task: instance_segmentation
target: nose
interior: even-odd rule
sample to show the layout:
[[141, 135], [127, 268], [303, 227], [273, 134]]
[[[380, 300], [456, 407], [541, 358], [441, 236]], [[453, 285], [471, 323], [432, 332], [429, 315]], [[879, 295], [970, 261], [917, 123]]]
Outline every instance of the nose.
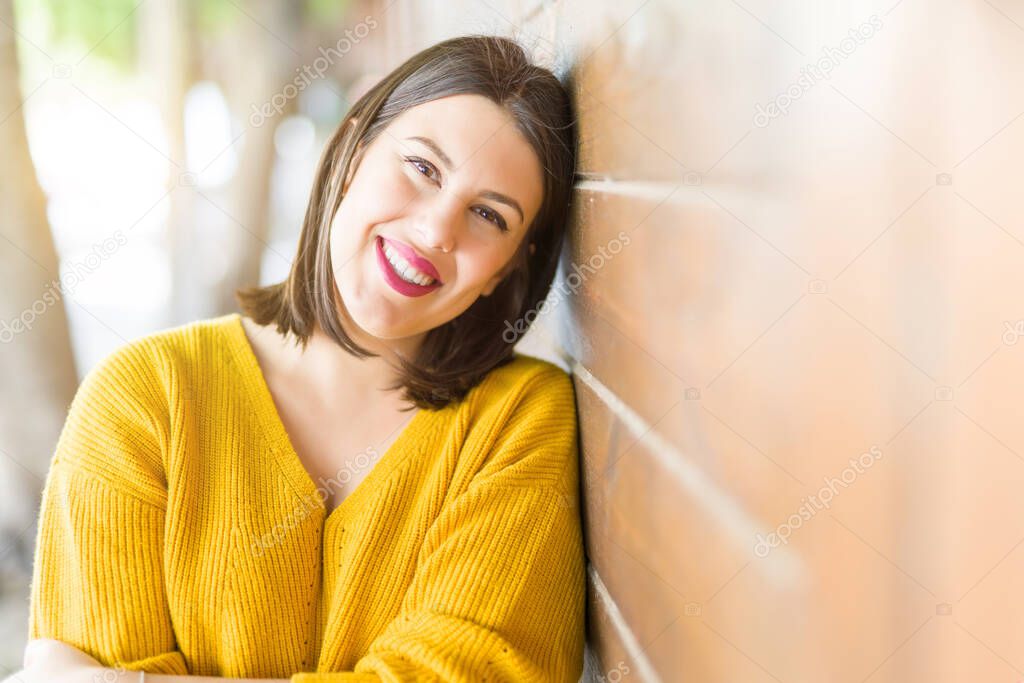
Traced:
[[417, 227], [421, 236], [424, 248], [437, 250], [447, 254], [454, 248], [457, 236], [463, 220], [459, 201], [453, 197], [445, 197], [439, 193], [434, 199], [423, 207], [417, 218]]

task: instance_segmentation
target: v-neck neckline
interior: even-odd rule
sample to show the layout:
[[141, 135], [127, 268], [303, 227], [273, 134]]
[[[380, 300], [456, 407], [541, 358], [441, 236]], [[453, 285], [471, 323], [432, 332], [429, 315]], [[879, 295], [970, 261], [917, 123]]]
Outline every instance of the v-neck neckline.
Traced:
[[428, 410], [418, 407], [413, 418], [407, 422], [398, 436], [351, 492], [329, 513], [317, 485], [297, 454], [278, 411], [264, 374], [243, 324], [241, 313], [230, 313], [227, 327], [232, 357], [236, 363], [247, 395], [255, 410], [257, 421], [266, 441], [270, 444], [273, 456], [302, 501], [311, 498], [324, 516], [324, 526], [344, 515], [344, 511], [359, 507], [360, 502], [381, 485], [398, 465], [406, 461], [401, 455], [407, 444], [413, 442], [423, 429], [430, 416]]

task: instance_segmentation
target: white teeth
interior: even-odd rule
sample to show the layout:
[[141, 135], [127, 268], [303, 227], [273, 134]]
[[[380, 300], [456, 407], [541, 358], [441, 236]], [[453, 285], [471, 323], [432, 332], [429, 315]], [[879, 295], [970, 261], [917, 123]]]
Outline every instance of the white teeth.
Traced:
[[436, 281], [417, 270], [388, 245], [386, 241], [383, 244], [383, 250], [387, 259], [392, 265], [395, 271], [403, 280], [423, 286], [432, 284]]

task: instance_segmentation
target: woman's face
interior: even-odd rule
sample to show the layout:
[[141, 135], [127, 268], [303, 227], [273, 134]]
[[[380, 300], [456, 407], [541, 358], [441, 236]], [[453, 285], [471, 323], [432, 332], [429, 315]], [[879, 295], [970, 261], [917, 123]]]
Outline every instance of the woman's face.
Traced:
[[365, 332], [380, 339], [395, 340], [416, 337], [455, 318], [482, 296], [490, 295], [510, 268], [511, 260], [541, 204], [543, 192], [541, 163], [509, 114], [483, 96], [458, 94], [418, 105], [403, 112], [365, 149], [331, 225], [330, 246], [335, 282], [348, 318]]

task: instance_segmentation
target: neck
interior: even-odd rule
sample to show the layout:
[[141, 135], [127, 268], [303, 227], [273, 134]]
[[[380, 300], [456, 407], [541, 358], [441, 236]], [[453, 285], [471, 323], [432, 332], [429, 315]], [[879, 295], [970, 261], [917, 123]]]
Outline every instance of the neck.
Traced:
[[378, 355], [364, 358], [360, 358], [343, 349], [317, 325], [303, 350], [293, 336], [277, 337], [281, 371], [294, 378], [299, 379], [324, 401], [336, 402], [361, 402], [357, 397], [375, 397], [399, 402], [400, 390], [388, 392], [385, 388], [398, 381], [398, 356], [412, 359], [424, 335], [392, 340], [375, 337], [360, 329], [350, 321], [343, 320], [345, 329], [355, 344]]

